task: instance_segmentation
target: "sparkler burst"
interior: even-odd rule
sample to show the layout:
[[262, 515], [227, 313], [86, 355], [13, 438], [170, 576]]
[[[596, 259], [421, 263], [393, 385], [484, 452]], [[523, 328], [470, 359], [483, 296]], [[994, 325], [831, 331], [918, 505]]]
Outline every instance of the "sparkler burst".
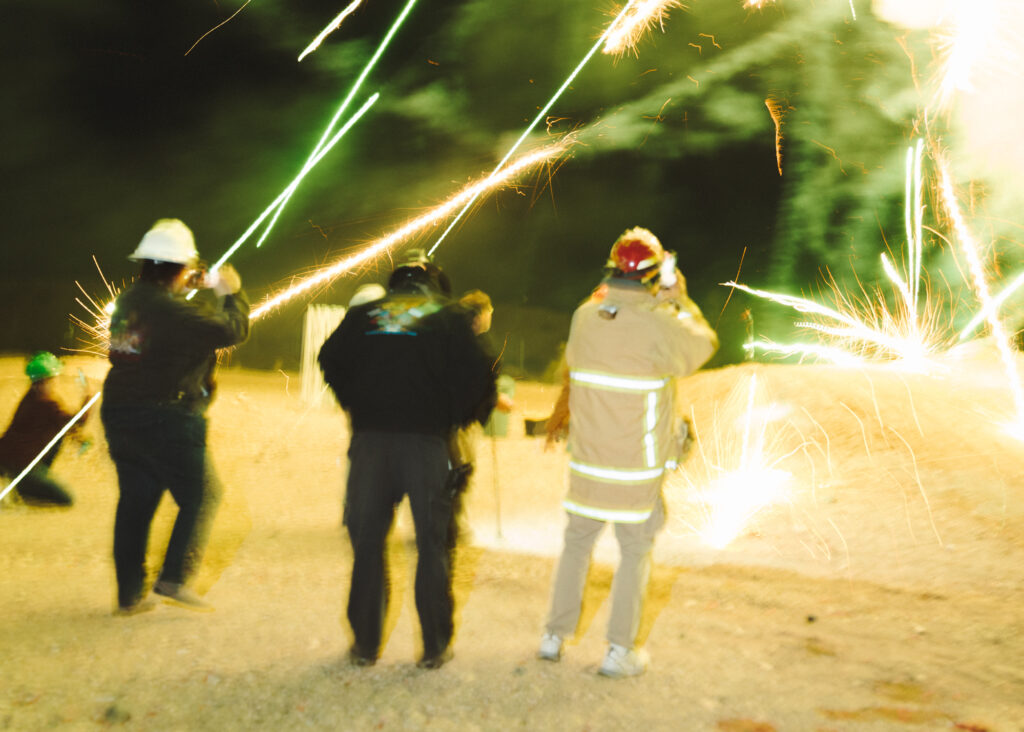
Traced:
[[911, 371], [926, 372], [942, 369], [935, 357], [949, 348], [948, 326], [940, 321], [939, 308], [925, 297], [922, 304], [921, 281], [922, 277], [923, 221], [922, 164], [923, 144], [920, 140], [907, 154], [905, 219], [907, 239], [906, 272], [901, 274], [886, 253], [881, 255], [882, 268], [895, 293], [891, 306], [880, 288], [869, 294], [862, 286], [860, 295], [852, 295], [840, 289], [832, 278], [828, 283], [837, 307], [831, 307], [803, 298], [753, 288], [731, 281], [725, 285], [792, 308], [798, 312], [816, 316], [817, 320], [794, 323], [797, 327], [809, 329], [824, 343], [808, 344], [782, 344], [757, 339], [745, 345], [747, 351], [761, 350], [786, 355], [798, 355], [824, 359], [843, 366], [863, 365], [869, 362], [885, 361]]
[[710, 425], [701, 425], [691, 416], [699, 450], [677, 473], [671, 473], [666, 483], [665, 498], [671, 502], [689, 504], [689, 510], [672, 511], [684, 517], [696, 511], [696, 518], [682, 518], [687, 531], [694, 533], [706, 544], [717, 549], [725, 548], [748, 527], [761, 511], [790, 499], [792, 474], [783, 468], [786, 460], [805, 447], [806, 443], [788, 424], [789, 407], [769, 400], [755, 373], [737, 383], [726, 403], [716, 407]]
[[109, 325], [115, 301], [120, 289], [107, 281], [94, 255], [92, 259], [106, 290], [106, 297], [95, 297], [89, 294], [79, 281], [75, 283], [85, 300], [76, 297], [76, 301], [89, 317], [89, 321], [74, 314], [70, 315], [71, 321], [84, 332], [86, 338], [78, 338], [85, 347], [71, 350], [106, 358], [109, 339]]
[[627, 51], [635, 52], [636, 45], [646, 32], [656, 26], [662, 27], [665, 19], [670, 9], [684, 7], [679, 0], [640, 0], [630, 4], [611, 26], [605, 38], [603, 53], [613, 55], [621, 55]]
[[251, 320], [257, 320], [297, 296], [316, 288], [328, 284], [344, 273], [366, 264], [380, 256], [419, 231], [437, 225], [461, 206], [473, 201], [484, 193], [507, 183], [521, 173], [538, 165], [550, 163], [566, 153], [572, 143], [572, 139], [568, 136], [558, 142], [522, 156], [513, 163], [468, 186], [444, 202], [420, 215], [394, 231], [369, 243], [357, 253], [340, 259], [315, 271], [278, 292], [267, 296], [250, 314]]

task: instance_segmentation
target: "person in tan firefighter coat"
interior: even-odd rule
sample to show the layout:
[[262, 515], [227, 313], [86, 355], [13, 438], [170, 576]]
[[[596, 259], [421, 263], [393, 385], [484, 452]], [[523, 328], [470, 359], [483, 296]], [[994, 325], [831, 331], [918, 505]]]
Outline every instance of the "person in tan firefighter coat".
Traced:
[[614, 525], [621, 558], [613, 579], [611, 612], [607, 633], [609, 647], [598, 673], [614, 678], [641, 674], [646, 666], [646, 653], [634, 647], [649, 574], [654, 537], [666, 519], [660, 490], [666, 473], [676, 467], [683, 438], [674, 405], [675, 381], [699, 369], [716, 352], [719, 339], [686, 293], [685, 282], [674, 261], [651, 232], [638, 226], [623, 233], [612, 247], [605, 282], [573, 315], [565, 356], [568, 369], [569, 457], [568, 492], [563, 504], [568, 514], [563, 550], [556, 570], [549, 613], [538, 656], [555, 662], [561, 657], [565, 639], [575, 634], [593, 545], [607, 522]]

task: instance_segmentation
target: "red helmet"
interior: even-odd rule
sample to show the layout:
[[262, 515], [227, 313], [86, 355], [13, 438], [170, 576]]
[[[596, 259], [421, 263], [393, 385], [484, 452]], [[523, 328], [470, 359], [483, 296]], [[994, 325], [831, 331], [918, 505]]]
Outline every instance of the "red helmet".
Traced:
[[644, 282], [657, 275], [659, 268], [665, 257], [665, 252], [656, 236], [647, 229], [640, 227], [634, 227], [621, 235], [613, 245], [606, 265], [612, 276]]

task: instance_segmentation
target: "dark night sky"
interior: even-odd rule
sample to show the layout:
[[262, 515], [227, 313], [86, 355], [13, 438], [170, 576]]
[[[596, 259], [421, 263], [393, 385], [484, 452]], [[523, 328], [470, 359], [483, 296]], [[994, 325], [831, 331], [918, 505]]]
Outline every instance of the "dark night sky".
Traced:
[[[404, 3], [400, 0], [367, 0], [316, 53], [297, 64], [298, 53], [345, 4], [340, 2], [256, 0], [184, 55], [195, 40], [232, 14], [241, 3], [121, 3], [99, 0], [90, 3], [22, 4], [6, 10], [3, 131], [5, 176], [3, 281], [8, 295], [8, 319], [0, 349], [17, 351], [73, 345], [67, 314], [78, 313], [76, 280], [92, 294], [104, 291], [91, 257], [115, 285], [135, 273], [126, 257], [155, 218], [174, 216], [191, 225], [204, 258], [218, 258], [296, 173], [348, 88]], [[784, 184], [776, 168], [774, 126], [762, 101], [771, 94], [801, 108], [808, 38], [820, 54], [853, 54], [869, 66], [898, 47], [857, 51], [837, 34], [867, 33], [844, 18], [847, 6], [795, 1], [764, 12], [745, 11], [738, 0], [699, 0], [672, 12], [660, 31], [618, 61], [598, 53], [551, 112], [553, 134], [580, 127], [582, 140], [550, 179], [544, 171], [483, 200], [438, 250], [437, 260], [451, 274], [457, 291], [478, 287], [490, 292], [498, 306], [494, 329], [525, 340], [535, 367], [554, 356], [551, 334], [532, 338], [523, 327], [537, 307], [551, 313], [549, 330], [563, 328], [573, 307], [597, 281], [609, 245], [627, 226], [647, 225], [678, 253], [692, 293], [728, 338], [722, 360], [736, 359], [744, 330], [742, 304], [722, 309], [729, 292], [717, 284], [733, 278], [743, 258], [743, 276], [752, 283], [769, 270]], [[247, 244], [232, 259], [254, 301], [287, 280], [391, 230], [493, 167], [610, 21], [611, 3], [601, 0], [527, 0], [510, 4], [481, 0], [421, 0], [351, 107], [378, 90], [383, 98], [306, 180], [261, 250]], [[304, 300], [257, 324], [243, 365], [295, 364]], [[351, 277], [316, 295], [315, 302], [344, 302], [361, 279]], [[892, 109], [886, 149], [901, 147], [901, 111]], [[878, 114], [876, 107], [855, 99], [852, 113]], [[430, 246], [436, 230], [406, 246]], [[802, 135], [798, 119], [786, 131], [792, 141]], [[876, 174], [898, 182], [901, 170]]]

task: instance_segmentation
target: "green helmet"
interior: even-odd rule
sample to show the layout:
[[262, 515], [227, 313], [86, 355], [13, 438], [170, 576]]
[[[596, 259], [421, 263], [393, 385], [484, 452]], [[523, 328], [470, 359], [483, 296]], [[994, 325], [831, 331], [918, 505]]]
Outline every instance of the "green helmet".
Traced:
[[25, 372], [33, 383], [59, 375], [63, 371], [63, 366], [60, 360], [50, 352], [43, 351], [35, 354], [26, 365]]

